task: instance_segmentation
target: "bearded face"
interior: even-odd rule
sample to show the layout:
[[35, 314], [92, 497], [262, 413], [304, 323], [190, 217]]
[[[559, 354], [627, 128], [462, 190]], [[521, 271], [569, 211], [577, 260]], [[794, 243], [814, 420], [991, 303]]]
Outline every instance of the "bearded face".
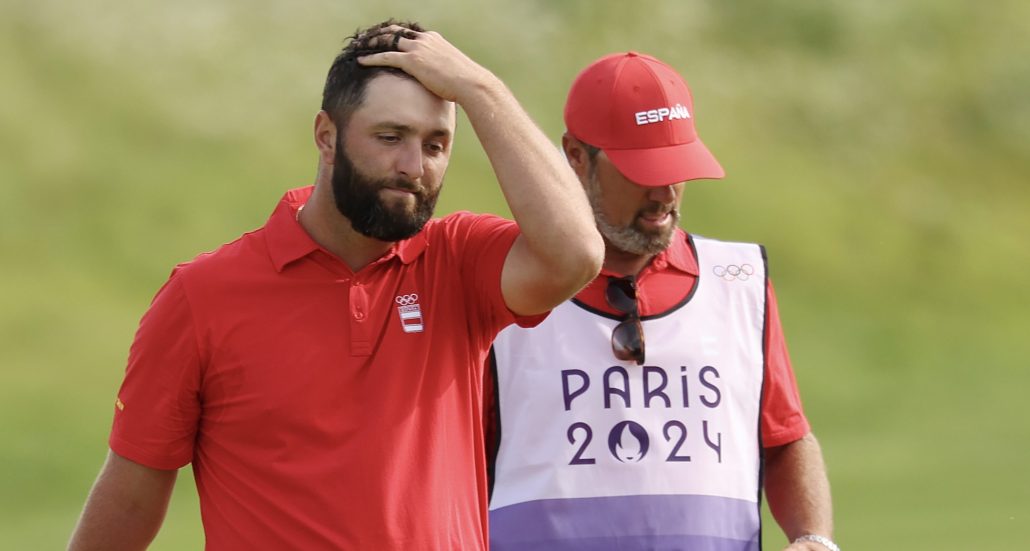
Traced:
[[[402, 178], [376, 179], [361, 173], [350, 159], [338, 134], [334, 156], [335, 160], [331, 181], [335, 204], [340, 213], [349, 219], [353, 228], [364, 236], [387, 242], [399, 241], [413, 236], [421, 230], [433, 214], [440, 189], [430, 190], [419, 184]], [[413, 193], [414, 206], [405, 201], [387, 201], [380, 192], [388, 187]]]
[[[618, 224], [611, 221], [606, 211], [604, 192], [598, 178], [597, 172], [592, 165], [586, 187], [587, 195], [594, 214], [598, 229], [611, 245], [620, 250], [637, 255], [653, 255], [661, 252], [667, 248], [678, 225], [679, 217], [678, 209], [656, 202], [650, 202], [637, 209], [626, 223]], [[666, 213], [672, 217], [672, 223], [658, 229], [646, 228], [641, 222], [645, 216], [662, 214]]]

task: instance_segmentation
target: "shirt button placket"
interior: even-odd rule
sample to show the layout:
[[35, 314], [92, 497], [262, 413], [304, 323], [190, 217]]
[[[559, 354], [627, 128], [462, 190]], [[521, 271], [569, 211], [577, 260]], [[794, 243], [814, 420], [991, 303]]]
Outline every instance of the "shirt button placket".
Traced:
[[353, 282], [350, 287], [349, 292], [350, 324], [350, 342], [351, 356], [367, 356], [371, 354], [372, 348], [370, 324], [368, 323], [369, 313], [369, 302], [367, 293], [363, 285], [357, 282]]

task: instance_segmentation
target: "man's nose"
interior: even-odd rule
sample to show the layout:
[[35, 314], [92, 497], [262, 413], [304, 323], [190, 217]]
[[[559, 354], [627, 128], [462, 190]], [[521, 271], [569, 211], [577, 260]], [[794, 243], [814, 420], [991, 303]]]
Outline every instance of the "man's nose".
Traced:
[[675, 184], [662, 186], [650, 187], [647, 194], [649, 200], [665, 204], [673, 201], [676, 195], [675, 188]]
[[417, 180], [422, 177], [424, 170], [424, 157], [421, 143], [413, 141], [403, 145], [399, 154], [396, 167], [397, 171], [413, 181]]

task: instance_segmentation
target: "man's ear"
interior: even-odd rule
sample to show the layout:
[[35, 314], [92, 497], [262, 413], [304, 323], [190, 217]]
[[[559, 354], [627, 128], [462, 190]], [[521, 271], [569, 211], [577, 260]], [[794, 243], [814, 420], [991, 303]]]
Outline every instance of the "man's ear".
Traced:
[[589, 153], [580, 141], [567, 132], [562, 135], [562, 147], [566, 160], [570, 166], [579, 177], [581, 181], [586, 181], [590, 164]]
[[314, 122], [314, 141], [319, 154], [320, 163], [331, 166], [334, 162], [338, 128], [326, 111], [320, 110], [316, 116]]

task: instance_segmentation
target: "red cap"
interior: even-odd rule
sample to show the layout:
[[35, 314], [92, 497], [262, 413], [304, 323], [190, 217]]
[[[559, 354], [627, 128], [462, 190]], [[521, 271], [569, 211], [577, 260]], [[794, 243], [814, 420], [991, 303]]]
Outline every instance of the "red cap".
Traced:
[[601, 149], [625, 177], [638, 184], [648, 186], [662, 186], [700, 178], [723, 178], [726, 172], [698, 137], [695, 129], [692, 96], [684, 80], [669, 66], [653, 57], [632, 52], [609, 55], [598, 59], [579, 74], [571, 87], [565, 107], [564, 118], [568, 132], [577, 139]]

